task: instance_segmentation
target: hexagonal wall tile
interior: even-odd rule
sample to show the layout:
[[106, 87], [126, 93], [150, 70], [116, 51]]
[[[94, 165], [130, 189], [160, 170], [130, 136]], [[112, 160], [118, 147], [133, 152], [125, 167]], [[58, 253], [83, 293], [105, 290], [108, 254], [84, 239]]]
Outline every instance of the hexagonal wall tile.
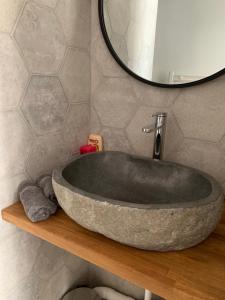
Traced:
[[98, 1], [91, 1], [91, 44], [98, 38], [101, 36], [102, 36], [99, 26], [99, 18], [98, 13], [96, 13], [98, 10]]
[[[34, 275], [32, 271], [30, 271], [32, 272], [25, 277], [24, 277], [15, 285], [10, 290], [9, 292], [0, 299], [4, 299], [17, 300], [19, 294], [20, 299], [34, 299], [32, 300], [39, 298], [40, 293], [44, 288], [46, 285], [46, 281], [42, 280], [38, 277]], [[0, 296], [1, 297], [1, 293]]]
[[0, 31], [10, 33], [22, 8], [25, 1], [26, 0], [1, 0], [0, 5]]
[[62, 299], [66, 292], [74, 286], [74, 283], [84, 285], [85, 280], [81, 281], [78, 273], [72, 272], [65, 266], [64, 266], [59, 270], [50, 278], [46, 281], [46, 285], [40, 292], [40, 299], [47, 299], [51, 300], [56, 299]]
[[130, 6], [130, 1], [110, 0], [107, 3], [109, 14], [110, 21], [113, 31], [116, 33], [124, 35], [126, 32], [127, 28], [129, 24], [130, 18], [130, 11], [129, 4]]
[[76, 49], [69, 49], [66, 58], [64, 65], [60, 73], [60, 77], [63, 84], [64, 89], [68, 98], [72, 102], [85, 102], [89, 101], [90, 95], [90, 58], [89, 53], [84, 50]]
[[70, 106], [69, 113], [65, 124], [64, 131], [64, 137], [66, 145], [69, 150], [71, 155], [75, 154], [75, 153], [79, 152], [79, 147], [87, 143], [88, 135], [89, 131], [90, 109], [90, 108], [88, 104], [76, 104]]
[[33, 76], [30, 83], [26, 94], [22, 104], [22, 110], [25, 116], [32, 127], [37, 134], [45, 134], [50, 132], [54, 132], [62, 128], [66, 112], [68, 108], [67, 100], [65, 96], [60, 82], [57, 77], [39, 76]]
[[130, 145], [129, 141], [126, 136], [124, 132], [124, 130], [115, 128], [106, 128], [106, 127], [101, 130], [101, 135], [103, 136], [104, 144], [104, 149], [108, 151], [121, 151], [129, 153], [132, 153], [131, 145]]
[[87, 270], [90, 265], [87, 261], [84, 260], [77, 256], [73, 255], [68, 252], [64, 251], [64, 258], [63, 258], [65, 266], [72, 272], [74, 272], [74, 274], [77, 274], [80, 278], [86, 278], [86, 284], [87, 282]]
[[25, 166], [25, 162], [27, 158], [28, 152], [31, 146], [33, 140], [29, 129], [27, 125], [18, 112], [14, 111], [7, 111], [0, 113], [0, 155], [1, 159], [0, 174], [0, 178], [4, 176], [10, 176], [18, 174], [23, 173]]
[[99, 38], [95, 40], [92, 46], [92, 62], [94, 69], [96, 64], [100, 70], [102, 74], [102, 75], [110, 77], [126, 77], [128, 76], [126, 72], [121, 68], [112, 56], [106, 46], [102, 36], [99, 37]]
[[95, 91], [99, 84], [101, 84], [102, 80], [104, 80], [104, 76], [103, 76], [100, 68], [97, 63], [96, 63], [94, 59], [91, 58], [91, 95], [92, 95], [94, 91]]
[[101, 128], [101, 124], [98, 116], [94, 107], [91, 107], [90, 116], [90, 131], [93, 132], [97, 133], [100, 132]]
[[18, 23], [14, 34], [16, 40], [22, 51], [27, 64], [30, 71], [34, 73], [38, 73], [51, 74], [57, 71], [65, 53], [65, 41], [62, 29], [52, 9], [48, 7], [40, 6], [34, 2], [28, 2]]
[[168, 117], [166, 127], [165, 139], [164, 150], [164, 159], [169, 160], [171, 153], [173, 154], [181, 145], [183, 143], [184, 137], [182, 132], [176, 119], [171, 111], [168, 112]]
[[[29, 179], [27, 174], [26, 173], [22, 173], [14, 176], [5, 177], [0, 180], [0, 195], [1, 199], [0, 204], [0, 210], [8, 206], [17, 201], [18, 201], [18, 188], [21, 183], [21, 182], [28, 181]], [[3, 234], [0, 229], [0, 237], [2, 237], [2, 233]]]
[[225, 153], [225, 135], [224, 135], [219, 144], [219, 145]]
[[29, 175], [35, 180], [40, 176], [44, 174], [51, 174], [52, 170], [63, 163], [67, 160], [69, 156], [69, 152], [67, 148], [62, 134], [57, 134], [55, 135], [49, 135], [40, 137], [36, 139], [30, 152], [26, 165], [26, 169]]
[[[5, 177], [0, 180], [0, 200], [1, 198], [0, 205], [0, 210], [1, 210], [6, 207], [13, 204], [14, 202], [18, 201], [18, 188], [21, 183], [28, 180], [28, 175], [23, 173], [24, 174], [20, 174], [10, 177]], [[0, 219], [0, 241], [5, 241], [9, 236], [13, 234], [17, 231], [16, 227], [12, 226]], [[1, 298], [1, 290], [0, 292], [0, 299], [4, 299], [5, 298]]]
[[220, 149], [218, 145], [214, 143], [189, 139], [185, 139], [182, 145], [175, 152], [171, 153], [170, 158], [175, 161], [192, 167], [197, 168], [208, 173], [216, 178], [219, 182], [224, 182], [225, 178], [225, 159], [224, 152]]
[[[154, 124], [155, 119], [151, 116], [158, 111], [160, 110], [156, 108], [146, 107], [142, 106], [139, 109], [127, 128], [128, 139], [132, 145], [135, 150], [137, 154], [152, 157], [153, 148], [154, 142], [154, 133], [148, 134], [142, 132], [142, 128], [150, 124]], [[171, 152], [175, 151], [182, 142], [183, 138], [182, 134], [172, 114], [168, 111], [168, 117], [167, 122], [164, 153], [164, 157], [169, 156]], [[164, 112], [167, 112], [165, 109]]]
[[180, 93], [180, 89], [167, 89], [155, 87], [139, 82], [136, 80], [132, 78], [131, 81], [132, 81], [132, 85], [136, 94], [137, 97], [140, 102], [140, 104], [148, 106], [166, 108], [171, 106]]
[[106, 78], [97, 88], [94, 94], [93, 99], [94, 106], [101, 121], [104, 126], [109, 127], [122, 128], [126, 127], [134, 115], [136, 111], [137, 107], [136, 99], [132, 91], [129, 80], [125, 79], [111, 78]]
[[43, 5], [48, 6], [52, 8], [55, 8], [58, 0], [38, 0], [38, 4], [39, 3]]
[[115, 33], [112, 35], [111, 42], [115, 51], [119, 54], [119, 58], [125, 63], [125, 65], [127, 64], [129, 59], [128, 54], [127, 43], [124, 37], [124, 36]]
[[[7, 292], [11, 291], [14, 287], [26, 277], [32, 273], [32, 268], [36, 258], [37, 253], [41, 243], [41, 240], [29, 234], [19, 230], [12, 236], [8, 236], [1, 245], [1, 263], [8, 266], [4, 268], [0, 268], [1, 288], [1, 292]], [[1, 297], [1, 299], [7, 299], [5, 298]], [[16, 298], [18, 299], [18, 293]], [[9, 299], [13, 298], [8, 298]]]
[[50, 278], [63, 267], [63, 261], [64, 251], [61, 249], [53, 245], [46, 242], [43, 242], [39, 248], [39, 252], [36, 258], [33, 268], [33, 274], [34, 274], [44, 280], [48, 280]]
[[225, 92], [224, 88], [225, 82], [225, 78], [221, 76], [221, 78], [201, 86], [193, 87], [191, 89], [183, 90], [182, 92], [176, 101], [173, 109], [176, 117], [185, 137], [190, 138], [202, 139], [203, 140], [215, 142], [219, 141], [225, 133], [225, 129], [220, 125], [223, 124], [225, 117]]
[[222, 184], [222, 187], [225, 194], [225, 180]]
[[70, 106], [69, 114], [66, 121], [66, 126], [70, 127], [71, 128], [75, 128], [88, 127], [89, 123], [90, 112], [89, 105], [87, 104], [75, 104]]
[[109, 15], [108, 4], [108, 0], [106, 0], [104, 3], [104, 20], [105, 26], [107, 30], [107, 34], [110, 39], [112, 38], [112, 34], [113, 32], [111, 24], [111, 21]]
[[17, 106], [19, 102], [26, 85], [28, 78], [28, 73], [12, 39], [6, 34], [0, 33], [0, 70], [1, 68], [0, 77], [0, 108], [3, 109]]
[[67, 42], [70, 46], [77, 47], [89, 48], [90, 44], [90, 32], [91, 26], [90, 28], [91, 12], [91, 0], [59, 0], [56, 9], [56, 13], [64, 30], [65, 35], [67, 40]]

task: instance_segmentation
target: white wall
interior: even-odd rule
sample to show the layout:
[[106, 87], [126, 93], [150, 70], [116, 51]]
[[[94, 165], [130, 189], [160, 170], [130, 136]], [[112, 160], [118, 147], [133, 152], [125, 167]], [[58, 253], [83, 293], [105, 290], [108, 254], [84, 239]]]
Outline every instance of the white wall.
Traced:
[[214, 73], [224, 68], [225, 62], [225, 41], [224, 36], [225, 20], [224, 16], [225, 6], [225, 1], [221, 0], [173, 0], [169, 1], [165, 0], [159, 0], [156, 38], [154, 64], [154, 81], [167, 82], [169, 73], [173, 71], [181, 75], [187, 75], [206, 76]]

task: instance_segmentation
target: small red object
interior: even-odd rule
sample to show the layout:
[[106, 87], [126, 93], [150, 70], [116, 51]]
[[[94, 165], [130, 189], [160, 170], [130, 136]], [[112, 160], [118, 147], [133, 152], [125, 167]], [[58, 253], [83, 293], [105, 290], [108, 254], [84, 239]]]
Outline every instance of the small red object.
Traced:
[[81, 146], [80, 149], [80, 154], [83, 154], [95, 152], [97, 151], [96, 146], [92, 145], [83, 145], [85, 146]]

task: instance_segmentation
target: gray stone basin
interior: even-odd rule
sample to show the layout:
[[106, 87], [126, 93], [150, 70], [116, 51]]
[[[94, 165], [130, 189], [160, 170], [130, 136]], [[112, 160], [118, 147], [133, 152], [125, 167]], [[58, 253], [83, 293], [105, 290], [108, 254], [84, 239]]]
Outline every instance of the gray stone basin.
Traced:
[[101, 152], [77, 157], [70, 163], [66, 167], [55, 169], [53, 173], [53, 186], [60, 205], [71, 218], [85, 228], [102, 234], [118, 242], [142, 249], [161, 251], [179, 250], [191, 247], [205, 240], [215, 228], [222, 215], [224, 203], [224, 197], [221, 186], [210, 176], [195, 169], [171, 162], [161, 161], [155, 161], [147, 158], [135, 156], [119, 152]]

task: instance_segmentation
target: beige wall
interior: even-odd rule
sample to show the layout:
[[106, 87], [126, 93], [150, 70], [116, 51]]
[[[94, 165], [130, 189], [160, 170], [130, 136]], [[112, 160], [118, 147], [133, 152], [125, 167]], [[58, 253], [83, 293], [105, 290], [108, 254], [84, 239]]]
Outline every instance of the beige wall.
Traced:
[[176, 161], [191, 166], [198, 168], [211, 174], [220, 182], [225, 186], [225, 88], [225, 76], [202, 85], [185, 89], [164, 89], [152, 87], [144, 84], [132, 78], [120, 68], [111, 56], [103, 40], [100, 30], [97, 12], [97, 0], [92, 0], [92, 35], [91, 69], [92, 77], [91, 100], [92, 113], [91, 116], [91, 130], [102, 134], [105, 140], [105, 145], [107, 150], [121, 150], [148, 156], [152, 156], [153, 136], [144, 134], [141, 131], [142, 126], [147, 124], [152, 121], [151, 117], [154, 112], [161, 111], [167, 111], [169, 116], [167, 129], [165, 151], [165, 159]]
[[[51, 171], [53, 167], [68, 160], [73, 152], [78, 150], [78, 146], [86, 141], [89, 116], [90, 78], [89, 47], [90, 43], [90, 0], [43, 0], [39, 1], [11, 0], [1, 0], [0, 5], [0, 196], [0, 210], [17, 200], [17, 187], [22, 180], [34, 180], [40, 175]], [[66, 290], [74, 284], [85, 283], [87, 276], [87, 267], [86, 263], [53, 246], [19, 230], [12, 226], [0, 220], [0, 300], [30, 300], [34, 299], [49, 300], [59, 299]]]

